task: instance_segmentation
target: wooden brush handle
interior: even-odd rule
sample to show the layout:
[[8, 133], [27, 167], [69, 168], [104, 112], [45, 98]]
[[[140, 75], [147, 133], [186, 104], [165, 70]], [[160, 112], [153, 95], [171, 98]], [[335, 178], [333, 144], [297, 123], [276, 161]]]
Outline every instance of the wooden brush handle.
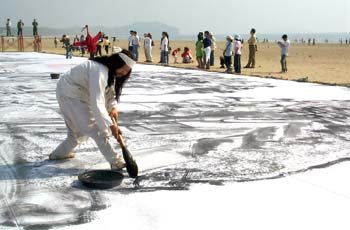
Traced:
[[[118, 136], [117, 140], [118, 142], [121, 146], [121, 147], [125, 148], [126, 146], [124, 139], [121, 133], [119, 133]], [[116, 121], [115, 117], [111, 117], [112, 121], [114, 125], [117, 125], [117, 121]]]

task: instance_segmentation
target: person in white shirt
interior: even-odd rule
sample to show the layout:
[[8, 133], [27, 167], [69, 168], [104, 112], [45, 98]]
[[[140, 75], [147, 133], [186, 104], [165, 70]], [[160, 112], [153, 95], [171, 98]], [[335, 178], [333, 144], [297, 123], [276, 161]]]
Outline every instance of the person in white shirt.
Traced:
[[169, 50], [169, 46], [168, 33], [166, 32], [162, 32], [161, 45], [160, 49], [161, 51], [161, 61], [162, 65], [163, 65], [167, 66], [168, 64], [168, 59], [169, 53], [168, 55]]
[[153, 62], [152, 57], [152, 38], [151, 40], [150, 35], [145, 33], [144, 36], [144, 51], [146, 59], [146, 62]]
[[213, 34], [214, 33], [209, 32], [209, 36], [211, 40], [211, 46], [210, 61], [210, 66], [214, 66], [215, 64], [215, 55], [216, 43], [216, 39]]
[[132, 47], [133, 45], [132, 53], [135, 61], [138, 61], [139, 55], [138, 51], [140, 44], [140, 37], [138, 36], [136, 31], [134, 31], [133, 34], [134, 35], [132, 41]]
[[130, 76], [133, 67], [135, 63], [129, 51], [118, 49], [121, 51], [110, 56], [96, 57], [74, 67], [68, 72], [61, 76], [57, 84], [56, 93], [59, 106], [67, 127], [67, 138], [49, 155], [49, 159], [56, 160], [71, 158], [75, 156], [73, 151], [77, 145], [85, 141], [90, 137], [95, 141], [100, 151], [104, 157], [111, 165], [111, 169], [120, 170], [125, 166], [121, 156], [117, 153], [112, 144], [110, 138], [112, 135], [117, 139], [120, 131], [118, 126], [112, 122], [112, 118], [118, 119], [117, 103], [121, 94], [124, 85]]
[[290, 40], [289, 40], [287, 35], [285, 33], [282, 37], [282, 41], [278, 41], [278, 44], [281, 49], [281, 67], [282, 69], [281, 73], [286, 73], [288, 71], [287, 66], [287, 58], [290, 45]]

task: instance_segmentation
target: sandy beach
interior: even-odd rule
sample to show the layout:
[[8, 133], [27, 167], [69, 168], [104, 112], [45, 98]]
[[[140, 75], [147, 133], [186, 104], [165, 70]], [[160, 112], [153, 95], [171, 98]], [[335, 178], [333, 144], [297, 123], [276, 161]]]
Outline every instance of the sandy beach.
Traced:
[[[350, 78], [348, 74], [350, 70], [350, 45], [330, 44], [316, 44], [315, 46], [292, 42], [287, 61], [288, 63], [288, 73], [280, 74], [280, 49], [276, 43], [269, 43], [259, 43], [256, 55], [256, 68], [252, 69], [246, 69], [242, 68], [242, 75], [265, 77], [270, 77], [279, 79], [298, 80], [304, 80], [307, 76], [307, 81], [311, 82], [336, 85], [350, 86]], [[62, 43], [58, 43], [58, 48], [54, 47], [53, 38], [43, 38], [42, 45], [42, 52], [63, 54], [65, 51], [62, 47]], [[220, 69], [219, 58], [225, 45], [225, 41], [217, 41], [217, 48], [215, 52], [215, 64], [210, 71], [224, 72], [224, 69]], [[178, 41], [170, 40], [170, 46], [172, 49], [181, 48], [182, 50], [186, 46], [190, 48], [195, 56], [195, 41]], [[155, 39], [155, 45], [152, 52], [154, 64], [158, 64], [160, 57], [159, 47], [160, 41]], [[183, 68], [196, 69], [197, 63], [185, 64], [174, 64], [174, 61], [170, 54], [169, 59], [170, 66]], [[244, 43], [242, 54], [242, 67], [247, 63], [248, 57], [248, 50], [247, 43]], [[118, 40], [112, 45], [127, 48], [127, 40]], [[144, 64], [145, 58], [142, 45], [139, 50], [139, 62]], [[25, 42], [26, 51], [32, 51], [33, 49], [29, 42]], [[14, 47], [7, 49], [7, 51], [15, 51]], [[74, 52], [75, 57], [80, 55], [78, 51]]]

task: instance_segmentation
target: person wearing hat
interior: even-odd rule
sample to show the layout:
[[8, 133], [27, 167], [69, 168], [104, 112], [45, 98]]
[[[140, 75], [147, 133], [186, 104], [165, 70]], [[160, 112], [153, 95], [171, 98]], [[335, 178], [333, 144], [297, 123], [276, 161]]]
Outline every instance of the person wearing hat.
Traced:
[[240, 35], [235, 35], [234, 38], [234, 69], [235, 73], [240, 74], [241, 74], [241, 63], [242, 45]]
[[110, 163], [111, 169], [119, 170], [123, 168], [125, 164], [121, 156], [116, 151], [111, 142], [111, 136], [118, 138], [120, 131], [119, 127], [113, 123], [111, 118], [118, 120], [118, 114], [117, 105], [124, 85], [129, 78], [133, 67], [135, 64], [130, 52], [126, 50], [118, 49], [121, 51], [110, 56], [94, 57], [81, 64], [74, 67], [68, 72], [61, 76], [57, 84], [56, 95], [60, 109], [66, 124], [67, 130], [67, 137], [48, 157], [52, 160], [59, 160], [73, 158], [75, 155], [73, 151], [77, 145], [85, 141], [90, 137], [94, 140], [106, 160]]
[[224, 61], [226, 68], [226, 72], [228, 73], [232, 73], [232, 64], [233, 46], [233, 37], [229, 35], [226, 38], [226, 43], [225, 48], [223, 53], [224, 57]]

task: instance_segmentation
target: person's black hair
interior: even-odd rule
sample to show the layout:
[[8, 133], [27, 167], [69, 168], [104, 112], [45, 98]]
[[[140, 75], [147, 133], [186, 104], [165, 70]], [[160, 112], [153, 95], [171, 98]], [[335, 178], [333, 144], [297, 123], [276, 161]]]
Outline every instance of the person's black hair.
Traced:
[[203, 40], [203, 32], [199, 32], [197, 36], [198, 41], [199, 40]]
[[256, 32], [257, 31], [253, 28], [252, 27], [251, 32], [255, 34]]
[[287, 39], [288, 37], [285, 33], [282, 37], [282, 39]]
[[[123, 67], [126, 63], [124, 61], [119, 55], [119, 53], [115, 53], [110, 56], [104, 56], [91, 58], [90, 60], [97, 62], [104, 65], [108, 68], [108, 79], [107, 84], [108, 82], [108, 87], [111, 87], [114, 83], [115, 92], [117, 101], [119, 102], [119, 99], [122, 92], [122, 89], [125, 83], [129, 78], [132, 70], [131, 70], [124, 76], [120, 77], [116, 77], [116, 70]], [[132, 56], [130, 52], [124, 49], [120, 52], [123, 53], [132, 59]]]

